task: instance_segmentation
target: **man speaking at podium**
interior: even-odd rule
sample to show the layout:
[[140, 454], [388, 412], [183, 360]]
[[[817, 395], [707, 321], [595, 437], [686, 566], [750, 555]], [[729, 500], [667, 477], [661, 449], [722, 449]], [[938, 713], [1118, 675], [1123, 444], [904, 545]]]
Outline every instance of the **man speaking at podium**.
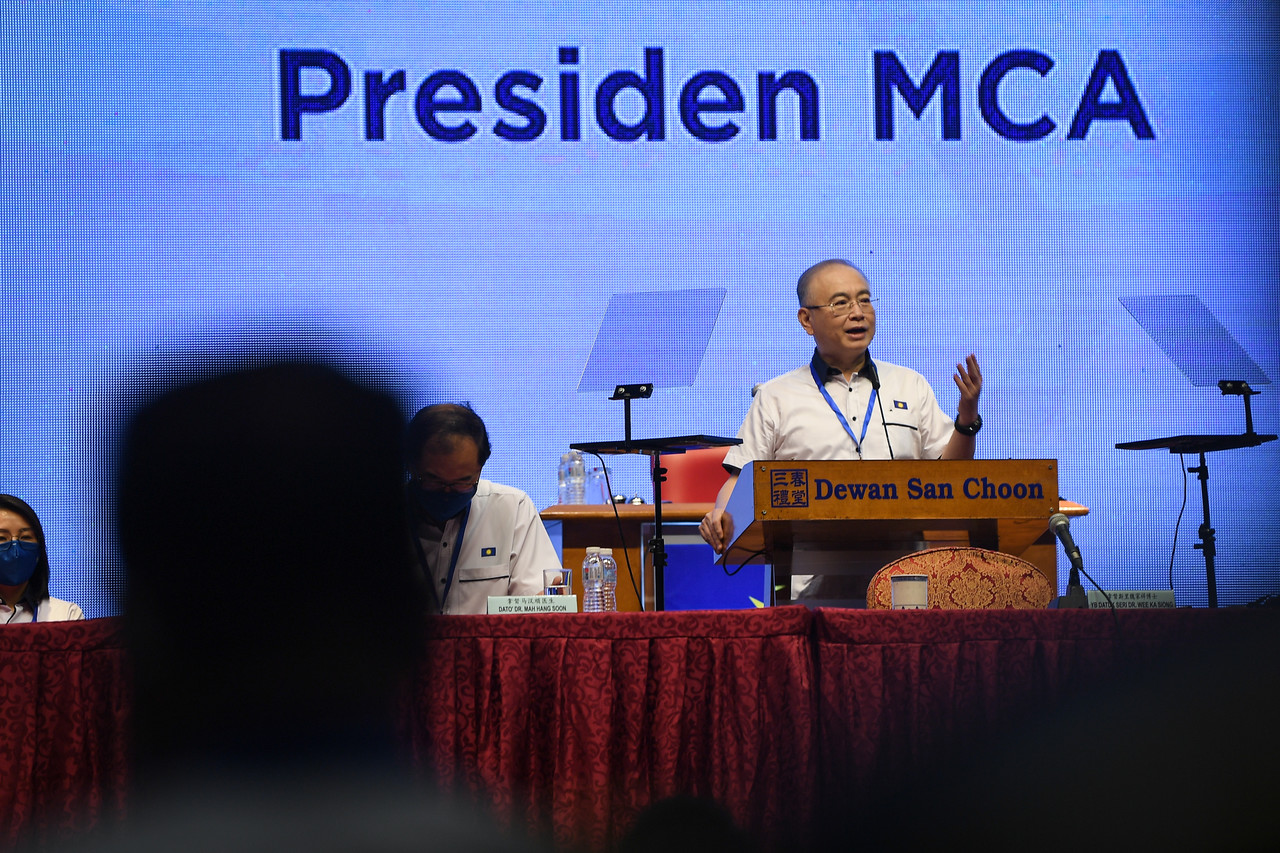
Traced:
[[720, 554], [733, 539], [734, 521], [724, 510], [742, 467], [755, 460], [806, 460], [973, 459], [976, 435], [982, 424], [977, 407], [983, 381], [977, 360], [971, 353], [952, 376], [961, 394], [955, 421], [942, 411], [928, 382], [917, 371], [871, 358], [868, 348], [877, 328], [874, 302], [866, 276], [848, 260], [828, 259], [813, 265], [800, 276], [797, 285], [799, 324], [815, 339], [816, 348], [811, 363], [761, 384], [738, 434], [743, 444], [730, 448], [723, 462], [732, 475], [719, 492], [715, 507], [701, 520], [700, 535]]

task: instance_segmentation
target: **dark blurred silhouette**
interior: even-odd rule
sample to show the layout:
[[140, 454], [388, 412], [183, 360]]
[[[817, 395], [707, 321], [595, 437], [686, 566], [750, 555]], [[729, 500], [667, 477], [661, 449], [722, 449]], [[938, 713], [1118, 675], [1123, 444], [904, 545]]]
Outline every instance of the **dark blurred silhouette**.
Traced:
[[758, 848], [748, 834], [738, 827], [727, 809], [713, 799], [689, 796], [674, 796], [656, 802], [645, 808], [620, 842], [619, 853], [706, 853], [712, 851], [727, 853], [754, 853]]
[[853, 804], [854, 813], [838, 822], [831, 808], [826, 827], [828, 846], [856, 838], [859, 850], [906, 851], [952, 848], [994, 851], [1156, 850], [1160, 851], [1275, 850], [1280, 834], [1272, 809], [1280, 794], [1276, 773], [1280, 752], [1273, 725], [1280, 716], [1280, 621], [1242, 611], [1240, 617], [1194, 650], [1183, 649], [1067, 701], [1052, 712], [1010, 729], [969, 755], [937, 769], [901, 789], [883, 792], [875, 803]]
[[391, 398], [321, 363], [258, 361], [255, 365], [217, 372], [177, 385], [136, 409], [120, 446], [115, 497], [117, 530], [128, 577], [124, 616], [136, 690], [132, 725], [137, 785], [126, 822], [94, 840], [98, 849], [295, 850], [525, 849], [496, 835], [483, 819], [413, 785], [394, 736], [393, 718], [397, 694], [420, 655], [425, 605], [405, 541], [401, 411]]
[[387, 723], [394, 690], [421, 644], [420, 615], [423, 610], [403, 542], [403, 488], [399, 456], [401, 417], [394, 401], [321, 365], [294, 362], [260, 366], [177, 387], [138, 411], [130, 424], [120, 457], [117, 505], [118, 538], [128, 575], [125, 613], [137, 695], [134, 745], [139, 780], [175, 761], [267, 761], [312, 750], [328, 758], [345, 752], [390, 754]]

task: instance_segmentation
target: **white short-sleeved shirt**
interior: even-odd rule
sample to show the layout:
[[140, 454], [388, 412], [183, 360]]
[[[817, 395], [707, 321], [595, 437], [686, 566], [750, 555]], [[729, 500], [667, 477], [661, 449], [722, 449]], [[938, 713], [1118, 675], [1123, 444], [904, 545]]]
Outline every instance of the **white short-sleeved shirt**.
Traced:
[[[881, 386], [875, 397], [868, 367], [847, 382], [840, 371], [825, 364], [815, 351], [812, 362], [822, 377], [825, 373], [825, 388], [846, 419], [860, 445], [861, 453], [816, 385], [809, 364], [760, 385], [738, 434], [744, 443], [729, 449], [723, 464], [739, 470], [754, 460], [940, 459], [953, 433], [954, 423], [942, 411], [928, 382], [914, 370], [882, 361], [873, 361]], [[791, 596], [795, 600], [822, 594], [818, 576], [793, 574]]]
[[15, 608], [11, 608], [0, 601], [0, 625], [30, 623], [34, 621], [38, 623], [83, 620], [85, 616], [82, 610], [76, 603], [50, 597], [40, 603], [36, 611], [36, 619], [32, 619], [32, 612], [23, 601]]
[[[471, 503], [461, 544], [456, 541], [462, 522], [461, 515], [447, 521], [442, 532], [418, 520], [414, 532], [427, 563], [426, 578], [437, 602], [444, 596], [443, 614], [485, 614], [490, 595], [532, 595], [543, 591], [543, 568], [561, 568], [560, 560], [531, 498], [522, 490], [481, 479]], [[455, 548], [460, 548], [452, 586], [448, 585], [449, 564]]]
[[815, 352], [814, 362], [825, 379], [825, 388], [861, 443], [861, 453], [816, 385], [808, 364], [761, 384], [738, 434], [743, 444], [729, 448], [724, 464], [739, 470], [753, 460], [940, 459], [953, 433], [954, 423], [941, 409], [927, 380], [914, 370], [879, 360], [874, 362], [881, 385], [873, 402], [873, 386], [865, 370], [846, 382], [841, 372], [824, 364]]

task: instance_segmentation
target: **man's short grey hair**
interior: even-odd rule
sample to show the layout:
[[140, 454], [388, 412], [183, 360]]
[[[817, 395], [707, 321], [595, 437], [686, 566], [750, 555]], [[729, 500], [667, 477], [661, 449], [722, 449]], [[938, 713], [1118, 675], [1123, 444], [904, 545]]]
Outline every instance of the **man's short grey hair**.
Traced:
[[863, 270], [848, 260], [839, 258], [830, 258], [819, 262], [806, 269], [800, 276], [797, 282], [796, 291], [800, 306], [804, 307], [808, 301], [807, 297], [809, 286], [814, 276], [827, 267], [835, 265], [840, 265], [848, 267], [856, 271], [869, 283], [869, 279]]

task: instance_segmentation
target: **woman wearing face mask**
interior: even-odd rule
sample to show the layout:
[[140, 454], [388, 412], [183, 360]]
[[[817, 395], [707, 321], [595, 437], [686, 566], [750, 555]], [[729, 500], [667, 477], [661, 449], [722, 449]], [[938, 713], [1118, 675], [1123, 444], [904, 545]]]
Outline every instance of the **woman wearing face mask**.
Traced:
[[86, 618], [78, 604], [51, 597], [49, 593], [50, 568], [45, 545], [45, 535], [35, 511], [23, 500], [8, 494], [0, 494], [0, 625], [9, 624], [79, 620]]

